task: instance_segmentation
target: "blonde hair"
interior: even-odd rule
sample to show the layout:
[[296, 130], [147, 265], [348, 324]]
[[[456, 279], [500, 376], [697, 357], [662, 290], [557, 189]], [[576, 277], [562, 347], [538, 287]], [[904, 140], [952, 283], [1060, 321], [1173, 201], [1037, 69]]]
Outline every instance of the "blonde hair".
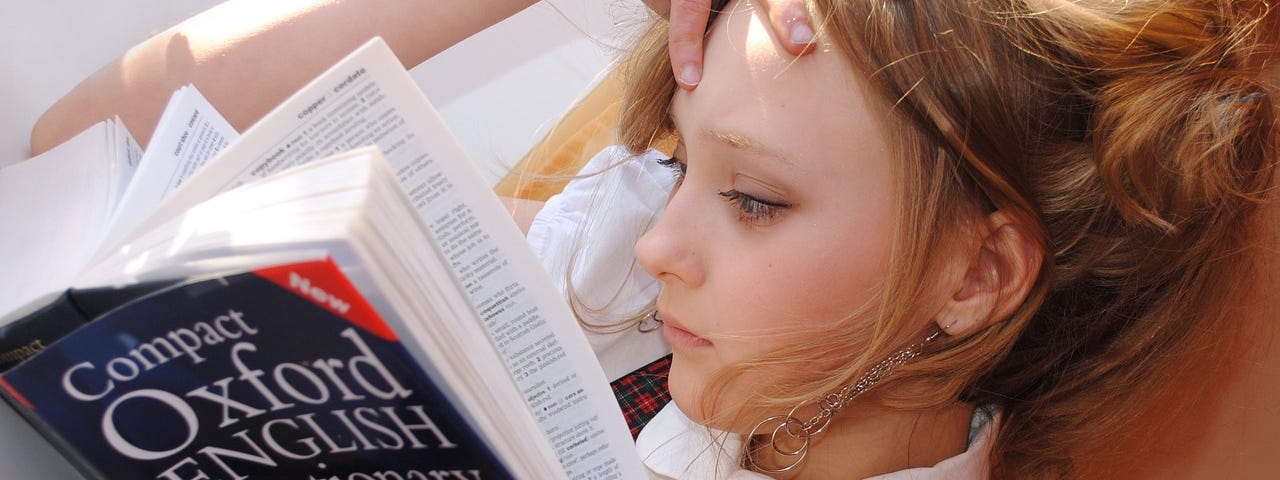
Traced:
[[[848, 57], [885, 110], [902, 194], [893, 273], [871, 321], [853, 317], [809, 344], [792, 346], [726, 370], [708, 391], [717, 391], [753, 368], [803, 365], [836, 351], [849, 362], [837, 371], [821, 372], [764, 389], [745, 407], [781, 411], [852, 382], [874, 364], [901, 348], [903, 335], [919, 327], [911, 307], [932, 276], [926, 254], [951, 248], [945, 238], [982, 213], [1000, 210], [1019, 218], [1046, 252], [1039, 278], [1025, 302], [1011, 317], [973, 336], [943, 340], [885, 381], [901, 386], [877, 398], [888, 406], [922, 409], [960, 400], [999, 406], [1004, 415], [993, 452], [993, 473], [1003, 478], [1071, 477], [1074, 460], [1099, 449], [1098, 440], [1130, 425], [1165, 379], [1195, 355], [1212, 355], [1230, 326], [1226, 309], [1250, 270], [1244, 222], [1270, 188], [1277, 150], [1272, 90], [1259, 79], [1280, 26], [1264, 1], [979, 0], [962, 2], [810, 0], [823, 38]], [[667, 61], [665, 25], [658, 21], [631, 53], [620, 131], [621, 142], [637, 152], [673, 132], [666, 113], [676, 87]]]

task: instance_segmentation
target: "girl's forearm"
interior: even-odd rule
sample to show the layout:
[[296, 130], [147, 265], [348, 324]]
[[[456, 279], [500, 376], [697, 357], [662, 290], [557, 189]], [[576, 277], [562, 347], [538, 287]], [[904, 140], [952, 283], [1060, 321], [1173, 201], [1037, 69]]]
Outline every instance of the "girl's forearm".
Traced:
[[192, 82], [236, 128], [243, 130], [310, 79], [372, 36], [383, 36], [406, 66], [412, 67], [473, 34], [533, 4], [536, 0], [279, 0], [271, 2], [252, 0], [231, 0], [183, 22], [139, 44], [79, 84], [40, 117], [31, 134], [31, 152], [38, 155], [100, 120], [118, 114], [137, 140], [145, 145], [172, 91]]

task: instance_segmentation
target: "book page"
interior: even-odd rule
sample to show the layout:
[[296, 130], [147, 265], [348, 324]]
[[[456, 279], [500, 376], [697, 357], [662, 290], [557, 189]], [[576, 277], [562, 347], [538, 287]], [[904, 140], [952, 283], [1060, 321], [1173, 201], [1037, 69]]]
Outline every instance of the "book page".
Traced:
[[133, 183], [145, 152], [117, 116], [108, 123], [108, 148], [114, 147], [114, 152], [108, 156], [113, 178], [109, 184], [112, 215], [118, 213], [125, 194], [133, 187]]
[[310, 160], [372, 143], [380, 146], [425, 223], [430, 226], [442, 251], [451, 259], [455, 280], [470, 299], [554, 448], [570, 478], [644, 478], [644, 470], [607, 382], [571, 312], [538, 263], [517, 228], [437, 114], [384, 42], [377, 38], [309, 84], [248, 131], [138, 227], [142, 231], [216, 193]]
[[104, 244], [112, 244], [152, 211], [168, 194], [182, 185], [211, 158], [230, 144], [239, 134], [193, 85], [181, 87], [173, 94], [141, 159], [135, 176], [116, 210], [104, 239]]
[[63, 290], [92, 256], [106, 231], [107, 223], [129, 181], [139, 153], [135, 142], [119, 120], [111, 119], [96, 124], [59, 146], [31, 159], [0, 169], [0, 206], [0, 223], [6, 231], [0, 238], [0, 264], [5, 266], [5, 274], [0, 276], [0, 316], [7, 321], [27, 313], [23, 307], [40, 307], [29, 302], [53, 292]]

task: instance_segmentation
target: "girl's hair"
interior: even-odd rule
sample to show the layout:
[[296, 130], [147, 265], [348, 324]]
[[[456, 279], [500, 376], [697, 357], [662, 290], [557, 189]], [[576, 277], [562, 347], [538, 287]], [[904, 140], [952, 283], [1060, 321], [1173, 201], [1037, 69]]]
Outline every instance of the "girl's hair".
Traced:
[[[944, 240], [990, 211], [1000, 210], [1017, 217], [1046, 252], [1039, 277], [1026, 301], [1011, 317], [970, 337], [946, 339], [884, 381], [898, 386], [875, 397], [896, 408], [927, 408], [958, 400], [999, 406], [1003, 417], [993, 452], [993, 473], [1003, 478], [1071, 477], [1074, 459], [1099, 451], [1099, 442], [1128, 427], [1192, 355], [1210, 363], [1231, 331], [1229, 307], [1250, 276], [1245, 221], [1269, 192], [1277, 150], [1272, 91], [1260, 78], [1280, 27], [1265, 1], [976, 0], [972, 1], [810, 0], [822, 41], [849, 59], [884, 112], [901, 193], [892, 273], [870, 315], [854, 315], [808, 344], [790, 347], [726, 370], [707, 392], [721, 391], [753, 367], [786, 367], [795, 372], [811, 370], [815, 356], [841, 355], [848, 363], [838, 370], [796, 374], [782, 384], [762, 386], [746, 407], [781, 411], [855, 381], [866, 369], [904, 346], [901, 340], [920, 328], [922, 313], [911, 308], [934, 274], [927, 259], [955, 246]], [[675, 87], [667, 59], [665, 25], [658, 21], [629, 57], [629, 86], [621, 118], [620, 139], [635, 152], [674, 132], [666, 116]]]

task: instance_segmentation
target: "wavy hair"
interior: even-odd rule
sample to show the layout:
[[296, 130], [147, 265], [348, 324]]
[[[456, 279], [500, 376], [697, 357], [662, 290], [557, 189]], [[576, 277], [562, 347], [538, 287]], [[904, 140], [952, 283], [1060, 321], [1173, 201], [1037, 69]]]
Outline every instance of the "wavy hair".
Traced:
[[[855, 381], [865, 370], [902, 347], [899, 339], [912, 328], [913, 300], [929, 287], [931, 255], [949, 248], [948, 237], [975, 215], [999, 209], [1020, 218], [1046, 253], [1038, 280], [1027, 300], [1012, 316], [973, 336], [944, 339], [885, 381], [899, 385], [876, 399], [898, 409], [928, 408], [959, 400], [999, 406], [1003, 417], [992, 454], [993, 475], [1008, 478], [1071, 477], [1077, 470], [1073, 460], [1097, 451], [1110, 433], [1129, 427], [1169, 378], [1194, 358], [1215, 355], [1231, 326], [1226, 311], [1250, 273], [1246, 220], [1270, 191], [1277, 152], [1273, 91], [1259, 78], [1280, 28], [1266, 1], [1152, 0], [974, 0], [970, 1], [810, 0], [821, 38], [847, 57], [861, 75], [872, 100], [884, 107], [901, 195], [892, 274], [869, 321], [852, 317], [810, 344], [792, 346], [724, 371], [709, 391], [720, 390], [752, 368], [803, 365], [820, 355], [842, 352], [846, 366], [761, 390], [748, 406], [780, 411]], [[666, 117], [675, 86], [667, 59], [665, 25], [658, 21], [628, 58], [628, 87], [619, 129], [622, 142], [636, 152], [675, 132]]]

